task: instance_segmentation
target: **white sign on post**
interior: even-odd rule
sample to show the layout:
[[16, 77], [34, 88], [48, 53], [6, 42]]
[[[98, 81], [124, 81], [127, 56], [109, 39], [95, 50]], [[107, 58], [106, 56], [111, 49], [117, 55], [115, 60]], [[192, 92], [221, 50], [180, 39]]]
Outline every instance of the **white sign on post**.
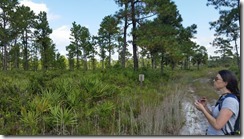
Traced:
[[144, 74], [139, 74], [139, 80], [142, 87], [142, 83], [144, 80]]
[[144, 81], [144, 74], [139, 74], [139, 80], [140, 82]]

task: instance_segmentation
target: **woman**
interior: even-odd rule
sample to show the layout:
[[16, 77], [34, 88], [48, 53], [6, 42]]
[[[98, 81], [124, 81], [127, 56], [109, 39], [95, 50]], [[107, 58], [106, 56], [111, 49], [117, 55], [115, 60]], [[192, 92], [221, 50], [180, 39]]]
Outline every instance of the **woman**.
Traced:
[[[203, 98], [200, 100], [196, 100], [195, 103], [195, 107], [202, 112], [208, 121], [209, 122], [209, 126], [207, 130], [207, 135], [223, 135], [228, 134], [232, 131], [231, 130], [230, 128], [234, 129], [234, 125], [239, 113], [239, 103], [237, 99], [233, 97], [227, 97], [222, 101], [222, 106], [220, 110], [218, 104], [210, 110], [207, 106], [207, 102], [205, 98]], [[219, 100], [227, 95], [233, 94], [237, 96], [239, 96], [238, 82], [234, 74], [228, 70], [220, 70], [214, 80], [214, 85], [215, 89], [219, 91], [221, 95]], [[227, 124], [228, 120], [230, 123], [230, 125]]]

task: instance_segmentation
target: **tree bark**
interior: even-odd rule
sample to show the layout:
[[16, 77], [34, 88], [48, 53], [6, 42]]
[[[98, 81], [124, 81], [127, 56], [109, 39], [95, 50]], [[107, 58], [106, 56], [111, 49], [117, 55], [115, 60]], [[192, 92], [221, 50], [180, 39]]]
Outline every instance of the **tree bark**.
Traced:
[[126, 55], [125, 57], [127, 42], [127, 35], [128, 21], [127, 11], [128, 9], [128, 3], [125, 3], [125, 20], [124, 27], [123, 42], [122, 57], [122, 68], [125, 68], [125, 59]]
[[136, 24], [135, 5], [134, 0], [131, 1], [132, 13], [132, 26], [133, 24], [132, 31], [132, 38], [133, 52], [134, 67], [134, 71], [137, 71], [138, 69], [138, 63], [137, 50], [136, 37], [137, 37], [135, 32], [136, 30]]
[[237, 59], [237, 63], [239, 71], [241, 71], [240, 62], [238, 49], [236, 39], [235, 40], [235, 46]]
[[162, 54], [161, 59], [161, 75], [165, 74], [164, 73], [164, 54]]

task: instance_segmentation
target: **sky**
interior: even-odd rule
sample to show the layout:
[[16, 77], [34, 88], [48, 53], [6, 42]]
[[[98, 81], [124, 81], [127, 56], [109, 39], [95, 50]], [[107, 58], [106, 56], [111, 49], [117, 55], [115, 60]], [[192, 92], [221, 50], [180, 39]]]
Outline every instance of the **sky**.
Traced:
[[[100, 27], [100, 24], [105, 16], [112, 15], [119, 10], [119, 6], [115, 4], [114, 0], [19, 0], [20, 4], [28, 6], [37, 14], [41, 11], [47, 12], [48, 19], [50, 27], [53, 31], [50, 36], [56, 45], [56, 47], [62, 55], [67, 55], [66, 48], [70, 43], [70, 29], [74, 21], [82, 26], [87, 27], [92, 35], [97, 35], [97, 32]], [[217, 20], [219, 16], [218, 11], [212, 6], [206, 6], [207, 0], [173, 0], [177, 6], [177, 8], [183, 19], [182, 25], [185, 27], [191, 26], [193, 24], [197, 24], [197, 33], [194, 40], [198, 45], [206, 47], [209, 55], [213, 56], [217, 54], [213, 53], [216, 49], [210, 45], [214, 38], [214, 31], [209, 29], [210, 27], [209, 22]], [[132, 54], [132, 48], [130, 44], [129, 49]], [[116, 53], [113, 57], [113, 59], [117, 59]]]

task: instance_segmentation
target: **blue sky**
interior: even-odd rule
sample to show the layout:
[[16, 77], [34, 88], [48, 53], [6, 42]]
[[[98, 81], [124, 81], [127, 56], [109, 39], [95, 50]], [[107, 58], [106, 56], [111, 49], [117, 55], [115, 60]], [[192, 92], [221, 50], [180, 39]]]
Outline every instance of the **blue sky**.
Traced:
[[[63, 55], [67, 53], [65, 48], [70, 42], [69, 38], [70, 36], [70, 29], [74, 21], [82, 26], [87, 27], [92, 35], [96, 35], [99, 28], [100, 24], [105, 16], [114, 14], [120, 8], [115, 4], [114, 0], [53, 0], [19, 0], [20, 3], [30, 7], [34, 12], [39, 13], [39, 11], [46, 11], [48, 15], [48, 19], [50, 26], [53, 30], [53, 32], [50, 37], [53, 39], [59, 52]], [[177, 6], [178, 9], [183, 19], [183, 26], [185, 27], [189, 26], [193, 24], [197, 24], [197, 34], [195, 35], [196, 39], [196, 43], [207, 48], [209, 55], [217, 55], [212, 52], [216, 49], [209, 44], [214, 39], [213, 35], [214, 31], [209, 29], [209, 22], [218, 19], [218, 11], [211, 6], [206, 7], [207, 0], [173, 0]], [[118, 56], [114, 56], [115, 58]], [[131, 48], [128, 49], [131, 50]]]

